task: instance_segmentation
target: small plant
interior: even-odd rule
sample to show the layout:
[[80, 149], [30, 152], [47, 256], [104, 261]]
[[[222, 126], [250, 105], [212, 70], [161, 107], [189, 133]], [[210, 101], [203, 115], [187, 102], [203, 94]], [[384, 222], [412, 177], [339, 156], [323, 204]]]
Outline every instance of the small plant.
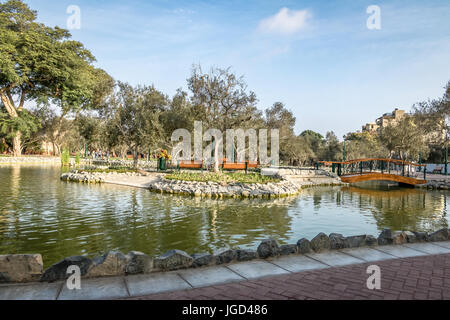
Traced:
[[70, 164], [70, 154], [68, 150], [66, 149], [65, 148], [61, 154], [61, 160], [62, 166], [69, 166]]
[[76, 155], [75, 159], [75, 163], [77, 166], [80, 165], [81, 161], [81, 157], [79, 153], [79, 151]]

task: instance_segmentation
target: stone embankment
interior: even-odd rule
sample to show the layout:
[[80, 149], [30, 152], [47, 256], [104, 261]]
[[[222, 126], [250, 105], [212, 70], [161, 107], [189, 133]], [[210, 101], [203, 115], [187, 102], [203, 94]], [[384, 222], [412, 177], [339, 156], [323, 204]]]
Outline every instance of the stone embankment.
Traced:
[[426, 184], [418, 186], [420, 188], [432, 190], [450, 190], [450, 179], [439, 178], [435, 178], [433, 179], [429, 179]]
[[114, 178], [127, 179], [132, 180], [138, 177], [144, 177], [149, 175], [146, 173], [133, 172], [121, 173], [112, 172], [108, 173], [96, 172], [89, 172], [81, 170], [75, 170], [70, 172], [61, 174], [61, 181], [84, 183], [90, 184], [101, 183], [108, 183], [108, 181], [114, 181]]
[[171, 194], [188, 195], [209, 198], [271, 198], [284, 197], [296, 195], [300, 192], [302, 188], [310, 186], [339, 185], [343, 185], [339, 178], [331, 173], [321, 170], [280, 169], [278, 172], [268, 172], [272, 169], [263, 169], [263, 174], [272, 174], [280, 179], [280, 182], [275, 183], [257, 184], [232, 183], [202, 182], [174, 180], [165, 179], [164, 174], [146, 173], [91, 173], [76, 170], [62, 175], [61, 180], [66, 181], [88, 183], [115, 183], [127, 185], [126, 180], [132, 185], [136, 177], [148, 176], [148, 183], [144, 185], [153, 192]]
[[281, 256], [323, 252], [348, 248], [369, 247], [389, 245], [400, 245], [405, 243], [450, 241], [449, 229], [443, 229], [433, 233], [404, 231], [394, 232], [385, 228], [377, 238], [370, 235], [364, 235], [345, 237], [341, 234], [333, 233], [329, 235], [321, 233], [311, 240], [303, 238], [295, 244], [280, 245], [275, 239], [269, 239], [262, 241], [256, 250], [224, 249], [214, 254], [204, 253], [189, 254], [180, 250], [171, 250], [159, 256], [152, 257], [142, 252], [132, 251], [126, 254], [116, 251], [110, 251], [101, 256], [91, 259], [85, 256], [75, 256], [66, 258], [54, 264], [44, 271], [41, 254], [25, 255], [0, 255], [0, 283], [20, 283], [37, 281], [46, 282], [51, 282], [68, 279], [67, 269], [71, 266], [78, 266], [83, 278], [92, 278], [110, 276], [145, 274], [191, 268], [197, 268], [215, 265], [221, 265], [258, 259], [271, 259]]

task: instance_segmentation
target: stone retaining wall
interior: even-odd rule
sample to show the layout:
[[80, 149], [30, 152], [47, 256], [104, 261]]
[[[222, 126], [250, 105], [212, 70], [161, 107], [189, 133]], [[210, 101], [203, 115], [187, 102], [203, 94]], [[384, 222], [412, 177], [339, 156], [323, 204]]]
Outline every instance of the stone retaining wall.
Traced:
[[162, 178], [160, 180], [155, 182], [150, 185], [150, 191], [172, 194], [192, 195], [200, 197], [223, 198], [243, 197], [246, 198], [259, 198], [284, 197], [298, 194], [301, 187], [295, 183], [285, 180], [278, 183], [256, 184], [248, 184], [238, 183], [222, 184], [214, 182], [197, 182], [174, 180], [170, 180]]
[[[191, 181], [169, 180], [162, 177], [149, 183], [149, 190], [153, 192], [171, 194], [188, 195], [200, 197], [217, 198], [272, 198], [292, 196], [297, 195], [303, 187], [320, 186], [344, 185], [339, 179], [322, 170], [301, 170], [303, 175], [290, 175], [297, 172], [295, 170], [282, 171], [281, 181], [277, 183], [257, 184], [253, 184], [233, 183], [225, 184], [214, 182], [199, 182]], [[143, 176], [143, 174], [137, 173], [90, 173], [76, 170], [69, 173], [65, 173], [61, 176], [61, 180], [65, 181], [87, 183], [103, 183], [107, 180], [108, 176], [114, 175], [116, 176], [120, 175], [129, 176], [131, 181], [133, 176]]]
[[435, 190], [450, 190], [450, 180], [448, 179], [438, 179], [434, 180], [428, 180], [427, 184], [422, 185], [417, 186], [424, 189]]
[[42, 255], [0, 255], [0, 283], [27, 282], [39, 281], [44, 282], [50, 282], [68, 279], [67, 268], [74, 265], [80, 267], [82, 278], [141, 274], [190, 268], [195, 268], [261, 259], [271, 259], [281, 256], [319, 252], [348, 248], [353, 248], [369, 246], [398, 245], [406, 243], [448, 241], [450, 237], [449, 229], [443, 229], [433, 233], [404, 231], [394, 232], [385, 228], [377, 238], [370, 235], [363, 235], [346, 237], [335, 233], [328, 235], [321, 233], [311, 240], [303, 238], [295, 244], [280, 245], [275, 239], [263, 240], [256, 250], [224, 249], [214, 254], [206, 253], [198, 253], [190, 255], [183, 251], [177, 250], [171, 250], [159, 256], [153, 257], [141, 252], [132, 251], [127, 254], [115, 251], [111, 251], [99, 257], [93, 259], [83, 256], [68, 257], [53, 265], [43, 272]]
[[73, 182], [92, 184], [100, 183], [104, 183], [108, 177], [119, 176], [123, 176], [132, 178], [133, 177], [146, 176], [145, 174], [132, 172], [126, 173], [118, 173], [114, 172], [106, 173], [95, 172], [91, 173], [90, 172], [82, 171], [75, 170], [67, 173], [63, 173], [60, 177], [62, 181]]

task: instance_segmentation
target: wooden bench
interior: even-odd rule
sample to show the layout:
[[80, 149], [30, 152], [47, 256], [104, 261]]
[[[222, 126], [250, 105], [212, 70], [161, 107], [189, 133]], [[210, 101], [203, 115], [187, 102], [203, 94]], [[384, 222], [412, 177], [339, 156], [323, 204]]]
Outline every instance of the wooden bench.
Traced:
[[190, 161], [181, 161], [183, 162], [179, 163], [179, 169], [202, 169], [203, 167], [203, 160], [202, 162]]
[[244, 170], [246, 171], [251, 168], [258, 168], [258, 163], [256, 162], [251, 162], [247, 161], [244, 163], [229, 163], [225, 162], [222, 164], [222, 168], [225, 170]]
[[442, 172], [443, 168], [441, 167], [436, 167], [433, 171], [432, 173], [435, 174], [442, 174]]

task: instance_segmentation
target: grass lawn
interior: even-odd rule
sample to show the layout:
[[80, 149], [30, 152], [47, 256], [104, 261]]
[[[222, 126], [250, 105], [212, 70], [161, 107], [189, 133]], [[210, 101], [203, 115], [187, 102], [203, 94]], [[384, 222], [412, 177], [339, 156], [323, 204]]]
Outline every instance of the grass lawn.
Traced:
[[229, 183], [236, 183], [236, 182], [249, 184], [253, 184], [257, 183], [261, 184], [274, 183], [280, 182], [280, 179], [269, 176], [264, 176], [258, 173], [248, 173], [248, 174], [237, 172], [221, 172], [217, 173], [207, 172], [202, 173], [198, 172], [176, 172], [166, 176], [165, 178], [171, 180], [193, 181], [200, 182], [206, 182]]

